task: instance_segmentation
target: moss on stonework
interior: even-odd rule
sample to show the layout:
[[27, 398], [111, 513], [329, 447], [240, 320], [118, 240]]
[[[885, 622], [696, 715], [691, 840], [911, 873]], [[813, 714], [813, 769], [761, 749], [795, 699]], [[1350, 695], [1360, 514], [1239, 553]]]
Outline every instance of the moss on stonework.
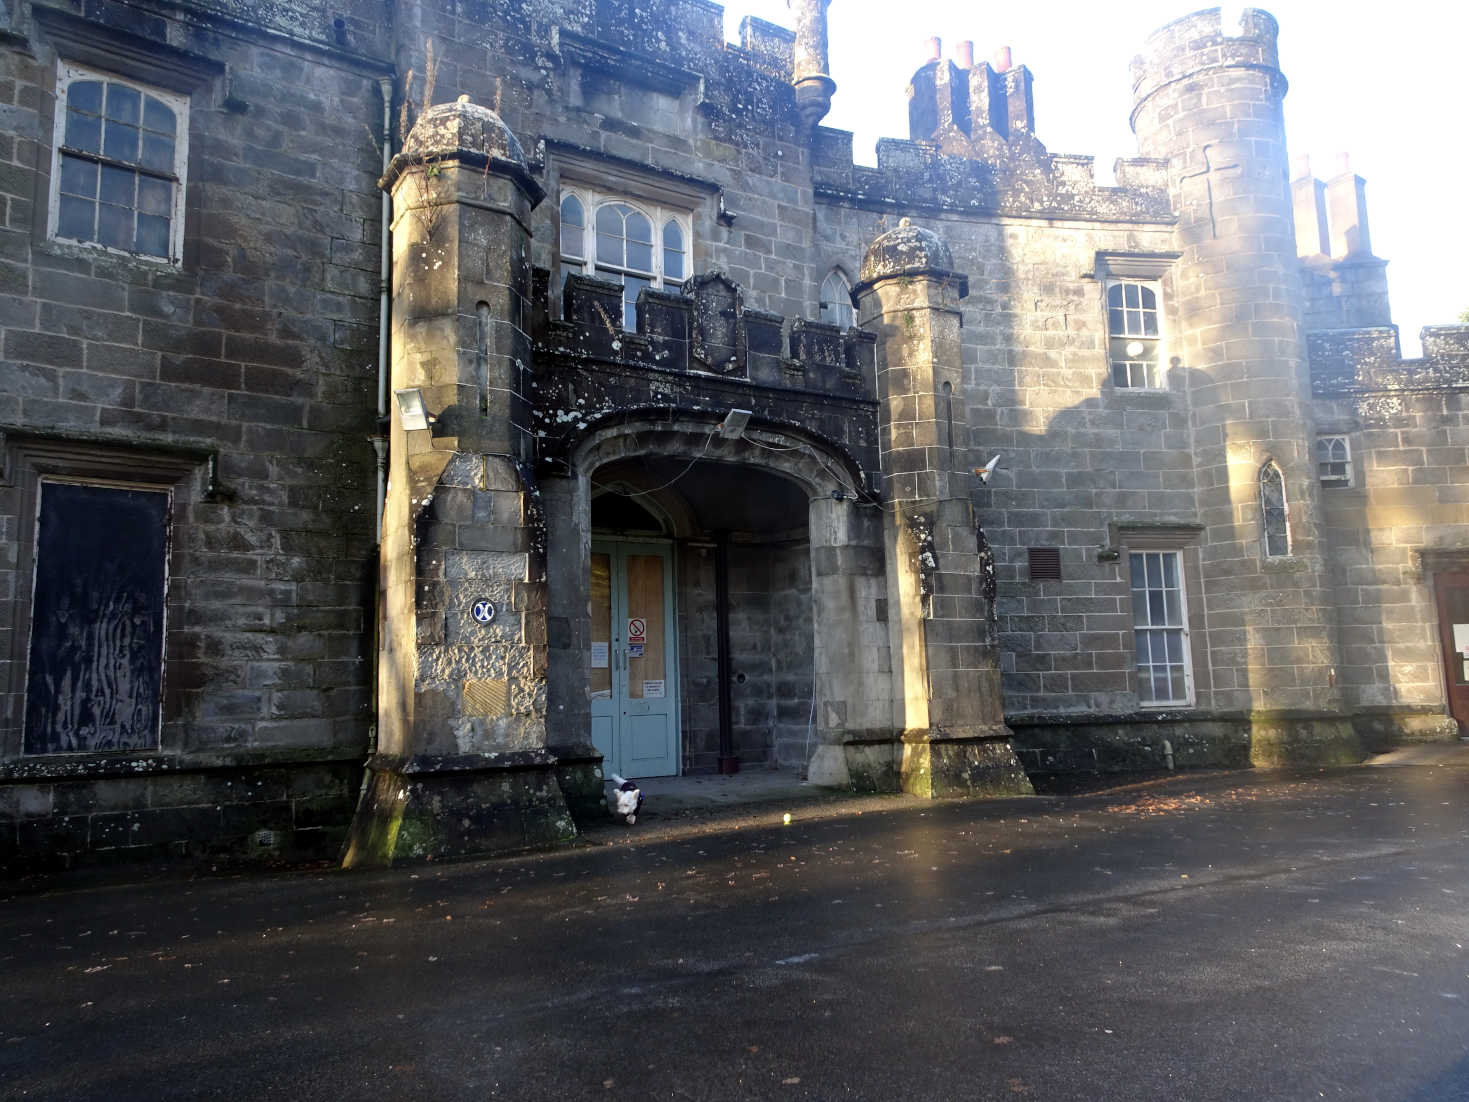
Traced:
[[413, 817], [402, 819], [400, 828], [396, 832], [396, 845], [391, 852], [390, 859], [421, 858], [438, 853], [441, 848], [442, 836], [432, 819]]
[[1364, 757], [1360, 740], [1349, 719], [1338, 718], [1273, 719], [1252, 719], [1250, 727], [1250, 764], [1260, 768], [1315, 767], [1358, 764]]

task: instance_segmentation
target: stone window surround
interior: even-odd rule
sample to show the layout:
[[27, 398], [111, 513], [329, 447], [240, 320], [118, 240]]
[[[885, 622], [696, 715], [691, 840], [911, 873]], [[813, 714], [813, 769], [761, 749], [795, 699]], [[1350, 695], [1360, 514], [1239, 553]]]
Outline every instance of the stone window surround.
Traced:
[[[1121, 524], [1113, 522], [1108, 525], [1110, 546], [1103, 549], [1102, 558], [1109, 561], [1115, 555], [1119, 562], [1123, 581], [1127, 582], [1131, 551], [1177, 551], [1180, 556], [1187, 645], [1186, 649], [1188, 694], [1187, 703], [1150, 704], [1139, 702], [1138, 711], [1150, 712], [1192, 710], [1211, 689], [1206, 649], [1202, 577], [1198, 547], [1204, 526], [1191, 523], [1167, 524]], [[1129, 625], [1124, 642], [1128, 655], [1136, 656], [1136, 640]], [[1139, 688], [1135, 660], [1128, 670], [1129, 683], [1135, 696]]]
[[834, 265], [823, 279], [818, 293], [819, 320], [836, 325], [844, 331], [856, 324], [855, 308], [851, 302], [852, 281], [840, 265]]
[[[123, 445], [39, 436], [13, 435], [0, 438], [0, 484], [18, 487], [19, 543], [14, 604], [16, 625], [29, 624], [41, 479], [59, 479], [87, 484], [170, 492], [168, 547], [177, 547], [178, 497], [187, 492], [190, 480], [213, 471], [213, 454], [190, 450], [137, 449]], [[13, 631], [9, 683], [1, 687], [6, 693], [4, 712], [0, 717], [0, 762], [17, 761], [22, 757], [22, 731], [29, 645], [29, 631]], [[113, 753], [89, 751], [59, 755], [26, 755], [26, 761], [84, 757], [145, 756], [151, 751], [126, 750]], [[172, 572], [165, 563], [165, 621], [168, 615]], [[161, 693], [166, 701], [166, 660]]]
[[[579, 201], [584, 221], [582, 251], [578, 256], [565, 251], [561, 237], [564, 223], [558, 229], [558, 260], [564, 277], [570, 265], [584, 274], [600, 278], [619, 277], [624, 274], [643, 281], [656, 290], [681, 287], [692, 275], [690, 259], [692, 240], [690, 213], [648, 202], [627, 192], [609, 191], [564, 180], [558, 197], [557, 219], [560, 224], [562, 204], [574, 196]], [[651, 224], [650, 267], [642, 269], [625, 262], [614, 264], [598, 259], [596, 222], [600, 211], [610, 206], [624, 206], [645, 217]], [[666, 271], [666, 231], [669, 224], [676, 226], [681, 237], [683, 264], [682, 276], [669, 276]], [[630, 318], [624, 318], [624, 328], [631, 329]]]
[[[98, 77], [141, 86], [150, 93], [182, 97], [188, 104], [208, 90], [226, 85], [227, 67], [218, 60], [113, 28], [104, 28], [70, 12], [38, 6], [34, 10], [37, 41], [46, 47], [46, 70], [58, 84], [63, 66], [93, 70]], [[112, 250], [99, 245], [53, 238], [53, 215], [32, 220], [32, 246], [49, 252], [72, 256], [107, 256], [156, 268], [187, 266], [189, 236], [185, 227], [187, 217], [198, 213], [189, 210], [186, 174], [190, 122], [187, 109], [180, 114], [176, 148], [179, 182], [169, 259]], [[43, 147], [37, 160], [33, 198], [37, 211], [51, 211], [56, 191], [57, 134], [65, 119], [56, 83], [41, 97], [39, 130]]]
[[[184, 220], [184, 200], [187, 182], [189, 99], [181, 95], [113, 73], [60, 60], [57, 66], [56, 105], [51, 158], [51, 185], [48, 196], [47, 238], [152, 263], [177, 265], [181, 262]], [[175, 117], [173, 166], [169, 174], [148, 172], [139, 162], [99, 162], [105, 165], [112, 163], [138, 176], [168, 181], [171, 185], [170, 230], [167, 256], [118, 249], [98, 241], [62, 237], [59, 233], [61, 186], [61, 163], [67, 119], [66, 96], [72, 84], [80, 81], [94, 81], [131, 88], [146, 98], [156, 99], [172, 110]]]
[[[1257, 505], [1259, 509], [1260, 539], [1263, 556], [1267, 559], [1278, 559], [1289, 558], [1293, 553], [1293, 540], [1290, 521], [1290, 500], [1286, 492], [1286, 483], [1283, 470], [1273, 458], [1267, 458], [1260, 466], [1257, 473]], [[1272, 508], [1266, 501], [1267, 488], [1272, 482], [1279, 485], [1280, 501], [1278, 508]], [[1272, 525], [1272, 516], [1278, 517], [1278, 529]]]
[[[1164, 292], [1164, 282], [1182, 254], [1176, 252], [1144, 253], [1098, 251], [1095, 255], [1093, 275], [1100, 287], [1100, 308], [1103, 321], [1102, 329], [1107, 338], [1107, 387], [1114, 391], [1132, 393], [1155, 393], [1169, 391], [1167, 376], [1169, 328], [1167, 323], [1168, 311], [1168, 297]], [[1110, 352], [1111, 329], [1108, 298], [1112, 287], [1119, 284], [1133, 284], [1147, 287], [1155, 296], [1158, 329], [1156, 358], [1159, 386], [1120, 386], [1115, 383]]]
[[[558, 300], [563, 282], [560, 203], [569, 190], [581, 197], [588, 226], [586, 256], [594, 256], [595, 205], [611, 201], [623, 202], [648, 215], [654, 224], [656, 279], [652, 286], [662, 288], [662, 227], [671, 218], [679, 225], [684, 237], [685, 272], [682, 282], [688, 282], [708, 261], [699, 251], [701, 242], [709, 239], [709, 220], [722, 212], [722, 191], [716, 183], [550, 141], [546, 143], [547, 192], [556, 201], [546, 204], [551, 213], [554, 269], [551, 285], [553, 299]], [[588, 260], [586, 268], [593, 268], [596, 262]]]
[[[1352, 449], [1349, 435], [1342, 433], [1318, 433], [1315, 444], [1318, 479], [1323, 487], [1342, 488], [1351, 488], [1355, 483], [1352, 459]], [[1341, 459], [1331, 458], [1334, 448], [1328, 454], [1328, 458], [1322, 458], [1322, 447], [1324, 443], [1328, 448], [1337, 443], [1341, 445]], [[1329, 467], [1342, 467], [1341, 474], [1329, 474], [1322, 468]]]

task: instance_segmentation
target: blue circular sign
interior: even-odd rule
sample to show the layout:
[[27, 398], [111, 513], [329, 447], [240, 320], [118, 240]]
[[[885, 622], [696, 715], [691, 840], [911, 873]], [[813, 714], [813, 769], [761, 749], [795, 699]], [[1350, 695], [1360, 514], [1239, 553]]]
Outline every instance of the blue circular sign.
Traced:
[[479, 599], [474, 602], [471, 609], [471, 614], [476, 621], [482, 624], [489, 624], [495, 618], [495, 608], [489, 600]]

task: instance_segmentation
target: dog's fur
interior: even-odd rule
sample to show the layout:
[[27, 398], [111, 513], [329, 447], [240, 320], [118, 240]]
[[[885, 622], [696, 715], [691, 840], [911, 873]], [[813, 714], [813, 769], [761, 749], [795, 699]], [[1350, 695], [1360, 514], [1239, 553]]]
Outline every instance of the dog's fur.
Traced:
[[607, 794], [607, 804], [612, 816], [623, 818], [628, 825], [633, 825], [643, 801], [643, 793], [636, 783], [628, 780], [614, 773], [610, 776], [614, 788]]

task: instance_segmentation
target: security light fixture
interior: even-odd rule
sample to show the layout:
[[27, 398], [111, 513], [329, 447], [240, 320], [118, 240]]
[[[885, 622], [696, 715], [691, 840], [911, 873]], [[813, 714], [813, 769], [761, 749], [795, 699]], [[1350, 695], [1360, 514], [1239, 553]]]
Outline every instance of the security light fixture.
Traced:
[[419, 388], [402, 388], [394, 391], [403, 426], [406, 430], [427, 429], [434, 419], [428, 412], [425, 406], [422, 393]]
[[720, 426], [719, 431], [722, 436], [727, 439], [737, 439], [742, 436], [752, 411], [733, 407], [727, 414]]

